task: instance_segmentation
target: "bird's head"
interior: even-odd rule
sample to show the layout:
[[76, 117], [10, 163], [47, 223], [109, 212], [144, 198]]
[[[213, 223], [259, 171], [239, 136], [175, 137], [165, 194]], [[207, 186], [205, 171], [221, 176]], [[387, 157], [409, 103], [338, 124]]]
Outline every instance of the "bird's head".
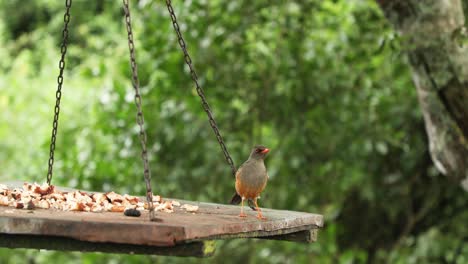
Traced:
[[250, 158], [257, 159], [263, 159], [265, 158], [267, 154], [270, 150], [264, 146], [258, 145], [252, 149], [251, 155], [250, 153]]

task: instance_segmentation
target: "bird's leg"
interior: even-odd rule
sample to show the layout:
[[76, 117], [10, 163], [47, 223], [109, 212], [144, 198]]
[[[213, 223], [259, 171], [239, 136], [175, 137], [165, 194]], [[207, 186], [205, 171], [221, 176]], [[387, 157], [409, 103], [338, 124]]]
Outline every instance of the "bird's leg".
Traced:
[[[255, 211], [261, 212], [261, 210], [258, 206], [257, 204], [253, 204], [256, 206]], [[260, 199], [260, 196], [259, 196], [255, 199]]]
[[239, 216], [240, 217], [247, 217], [247, 215], [245, 214], [243, 209], [245, 197], [242, 197], [241, 206], [241, 212]]
[[255, 198], [254, 201], [256, 207], [256, 211], [258, 212], [257, 218], [262, 220], [266, 220], [266, 217], [263, 216], [257, 202], [257, 198]]

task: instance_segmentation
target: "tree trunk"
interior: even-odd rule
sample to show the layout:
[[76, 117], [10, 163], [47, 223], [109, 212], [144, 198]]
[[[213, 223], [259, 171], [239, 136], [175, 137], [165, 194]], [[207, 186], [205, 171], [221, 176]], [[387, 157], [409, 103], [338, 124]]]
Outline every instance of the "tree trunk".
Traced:
[[408, 52], [409, 59], [412, 69], [412, 76], [415, 83], [429, 141], [430, 150], [433, 161], [440, 172], [459, 183], [468, 191], [468, 45], [463, 46], [462, 40], [466, 39], [465, 20], [461, 0], [376, 0], [387, 18], [401, 36], [404, 49]]

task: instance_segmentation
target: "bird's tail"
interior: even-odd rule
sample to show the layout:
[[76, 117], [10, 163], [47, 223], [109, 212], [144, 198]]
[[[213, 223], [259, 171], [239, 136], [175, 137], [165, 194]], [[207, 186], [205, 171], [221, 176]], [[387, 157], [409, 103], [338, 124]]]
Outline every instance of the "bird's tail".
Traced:
[[[242, 200], [241, 196], [236, 193], [235, 193], [231, 199], [230, 203], [235, 205], [240, 204]], [[255, 205], [254, 204], [252, 200], [250, 199], [248, 199], [248, 204], [250, 208], [254, 211], [256, 211]]]
[[236, 205], [241, 203], [242, 199], [236, 192], [231, 199], [230, 203], [233, 204], [235, 204]]

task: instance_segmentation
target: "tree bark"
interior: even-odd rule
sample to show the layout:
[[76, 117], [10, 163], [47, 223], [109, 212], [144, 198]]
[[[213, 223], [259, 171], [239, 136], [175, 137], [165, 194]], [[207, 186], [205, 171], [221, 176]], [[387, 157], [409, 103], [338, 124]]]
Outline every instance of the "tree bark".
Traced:
[[440, 172], [459, 183], [468, 191], [468, 46], [461, 41], [466, 39], [465, 18], [461, 0], [376, 0], [387, 18], [401, 36], [402, 45], [408, 54], [414, 82], [417, 90], [419, 102], [424, 118], [431, 156], [434, 163]]

